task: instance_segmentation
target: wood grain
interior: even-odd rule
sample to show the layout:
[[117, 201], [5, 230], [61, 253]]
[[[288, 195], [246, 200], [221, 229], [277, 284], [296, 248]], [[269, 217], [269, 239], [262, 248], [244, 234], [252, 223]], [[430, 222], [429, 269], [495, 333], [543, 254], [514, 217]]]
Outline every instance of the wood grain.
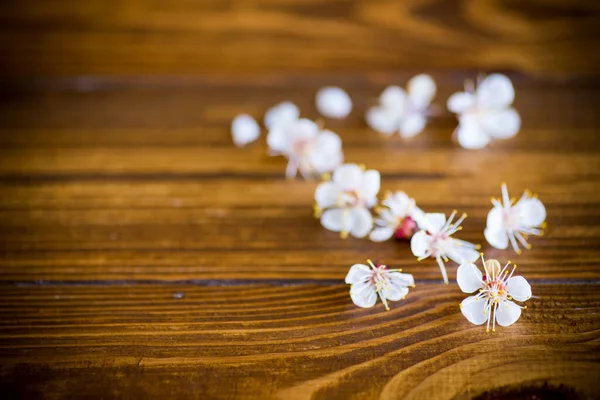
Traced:
[[174, 1], [157, 3], [149, 0], [121, 1], [87, 1], [65, 0], [50, 2], [23, 0], [6, 4], [0, 17], [0, 51], [3, 55], [2, 76], [30, 76], [182, 74], [228, 73], [233, 75], [274, 71], [298, 71], [400, 69], [514, 69], [541, 74], [596, 73], [600, 65], [596, 49], [600, 9], [596, 1], [539, 0], [527, 2], [511, 0], [415, 0], [398, 2], [393, 0], [281, 1], [264, 0], [242, 1]]
[[[597, 378], [600, 374], [600, 128], [597, 42], [600, 7], [593, 1], [434, 0], [240, 1], [22, 1], [4, 5], [0, 18], [0, 240], [0, 390], [3, 398], [392, 399], [600, 399]], [[342, 137], [346, 160], [381, 170], [384, 190], [406, 190], [424, 210], [448, 213], [455, 208], [470, 214], [459, 237], [482, 244], [487, 256], [515, 262], [532, 284], [534, 295], [519, 323], [490, 335], [465, 321], [457, 306], [464, 296], [453, 281], [446, 287], [434, 262], [414, 260], [407, 243], [344, 239], [323, 229], [311, 214], [316, 181], [284, 180], [285, 160], [267, 156], [264, 139], [242, 150], [233, 147], [229, 133], [230, 120], [242, 111], [260, 118], [269, 107], [283, 100], [293, 100], [308, 118], [318, 118], [313, 104], [315, 91], [326, 84], [347, 88], [356, 108], [347, 120], [323, 122]], [[457, 119], [445, 111], [445, 99], [481, 70], [510, 69], [523, 126], [518, 136], [473, 153], [459, 148], [450, 138]], [[411, 141], [382, 137], [367, 129], [362, 116], [387, 84], [405, 84], [414, 72], [431, 72], [439, 85], [435, 116], [421, 135]], [[539, 193], [548, 211], [548, 229], [523, 256], [488, 248], [482, 236], [491, 196], [497, 196], [504, 180], [515, 197], [527, 188]], [[370, 257], [414, 273], [418, 286], [387, 313], [380, 304], [369, 310], [355, 308], [342, 281], [350, 265]]]
[[534, 296], [518, 323], [493, 334], [469, 324], [459, 312], [458, 304], [464, 296], [455, 285], [419, 284], [404, 301], [392, 303], [392, 311], [386, 312], [381, 304], [367, 310], [354, 307], [349, 298], [346, 284], [329, 286], [313, 285], [281, 286], [258, 285], [226, 286], [153, 285], [117, 286], [3, 286], [0, 296], [0, 343], [2, 393], [29, 397], [85, 397], [220, 398], [345, 399], [380, 398], [384, 399], [471, 398], [491, 392], [503, 392], [545, 384], [552, 395], [575, 393], [572, 398], [594, 398], [600, 395], [595, 383], [600, 369], [600, 291], [598, 285], [533, 285]]
[[[414, 273], [418, 281], [439, 281], [438, 266], [428, 261], [418, 263], [409, 251], [408, 243], [394, 242], [377, 244], [362, 240], [340, 240], [337, 234], [325, 231], [311, 215], [316, 182], [286, 181], [283, 176], [285, 160], [267, 156], [264, 139], [246, 149], [233, 148], [228, 128], [233, 115], [247, 111], [260, 118], [268, 106], [291, 96], [309, 118], [317, 118], [312, 101], [316, 89], [329, 80], [348, 89], [356, 101], [354, 113], [345, 122], [324, 121], [342, 137], [347, 161], [361, 162], [382, 172], [384, 190], [406, 190], [424, 210], [449, 212], [456, 208], [469, 214], [460, 237], [481, 244], [488, 255], [517, 262], [529, 278], [538, 281], [595, 281], [600, 277], [599, 182], [600, 119], [594, 106], [600, 99], [596, 79], [556, 81], [513, 74], [517, 90], [516, 106], [522, 114], [523, 129], [515, 139], [496, 143], [481, 152], [462, 151], [450, 138], [457, 121], [442, 108], [447, 95], [458, 89], [468, 74], [437, 74], [440, 113], [416, 139], [406, 143], [398, 137], [384, 138], [366, 128], [362, 116], [387, 79], [389, 83], [406, 81], [410, 75], [403, 73], [306, 78], [265, 77], [261, 80], [207, 80], [203, 78], [169, 81], [169, 87], [151, 79], [137, 81], [141, 86], [126, 85], [118, 79], [92, 80], [93, 91], [78, 91], [78, 82], [65, 82], [51, 90], [45, 82], [12, 89], [0, 111], [0, 252], [0, 273], [6, 282], [166, 281], [263, 280], [282, 282], [325, 280], [340, 281], [351, 264], [371, 256]], [[548, 209], [548, 234], [533, 240], [534, 249], [517, 258], [514, 253], [494, 250], [486, 246], [483, 234], [490, 196], [498, 196], [501, 181], [506, 181], [514, 195], [527, 188], [538, 192]]]

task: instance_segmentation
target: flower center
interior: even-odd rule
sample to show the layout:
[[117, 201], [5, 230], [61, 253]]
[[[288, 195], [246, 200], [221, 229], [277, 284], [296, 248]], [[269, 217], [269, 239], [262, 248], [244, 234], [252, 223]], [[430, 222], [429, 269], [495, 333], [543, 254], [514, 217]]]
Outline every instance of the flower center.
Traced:
[[503, 222], [505, 226], [508, 230], [514, 230], [518, 228], [519, 226], [519, 216], [517, 211], [514, 207], [510, 207], [512, 208], [504, 209], [502, 213], [503, 218]]
[[303, 138], [299, 139], [295, 139], [292, 145], [292, 152], [296, 158], [302, 158], [302, 157], [305, 153], [309, 153], [311, 149], [314, 142], [314, 140]]
[[505, 284], [501, 282], [495, 281], [489, 281], [486, 286], [486, 290], [488, 293], [489, 298], [490, 296], [491, 301], [496, 302], [502, 301], [507, 299], [508, 295]]
[[432, 234], [428, 232], [430, 239], [430, 246], [433, 258], [447, 253], [446, 243], [447, 243], [448, 236], [446, 233], [442, 233]]
[[337, 204], [338, 202], [339, 207], [348, 208], [356, 206], [362, 203], [362, 200], [358, 192], [354, 190], [344, 191], [339, 194]]

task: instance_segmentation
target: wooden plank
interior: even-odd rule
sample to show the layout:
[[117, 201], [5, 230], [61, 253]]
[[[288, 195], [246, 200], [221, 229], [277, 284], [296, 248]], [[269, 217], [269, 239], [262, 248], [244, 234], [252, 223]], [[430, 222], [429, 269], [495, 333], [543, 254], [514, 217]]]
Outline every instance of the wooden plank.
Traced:
[[[236, 203], [234, 191], [223, 204], [217, 205], [210, 199], [155, 193], [142, 203], [132, 200], [148, 190], [145, 183], [109, 185], [100, 197], [79, 193], [74, 197], [60, 185], [50, 185], [51, 196], [61, 193], [57, 202], [47, 201], [43, 195], [34, 196], [38, 201], [10, 199], [12, 206], [3, 206], [0, 212], [2, 257], [0, 267], [3, 279], [13, 281], [54, 280], [60, 281], [111, 280], [174, 280], [263, 279], [293, 280], [342, 278], [350, 265], [369, 257], [402, 267], [420, 280], [440, 279], [437, 265], [429, 260], [418, 263], [411, 253], [407, 242], [372, 243], [367, 240], [340, 239], [338, 234], [324, 230], [311, 214], [312, 186], [301, 192], [284, 189], [295, 184], [287, 182], [270, 194], [283, 196], [277, 203], [261, 203], [260, 198]], [[444, 192], [452, 202], [445, 198], [432, 198], [426, 195], [436, 185], [413, 185], [399, 181], [396, 187], [405, 189], [418, 198], [427, 199], [421, 205], [424, 209], [449, 212], [456, 206], [470, 214], [459, 237], [481, 244], [487, 255], [516, 261], [534, 279], [597, 279], [600, 275], [600, 230], [596, 227], [600, 216], [595, 208], [586, 206], [586, 201], [597, 202], [597, 197], [579, 198], [574, 208], [573, 198], [547, 195], [554, 201], [548, 204], [549, 227], [546, 236], [532, 239], [534, 249], [518, 256], [510, 251], [498, 251], [488, 246], [482, 237], [486, 213], [490, 210], [489, 199], [479, 191], [462, 191], [460, 184], [455, 190]], [[251, 183], [268, 194], [271, 188], [280, 186], [267, 183]], [[191, 196], [185, 187], [170, 184], [170, 190]], [[296, 199], [286, 205], [286, 195]], [[116, 199], [116, 193], [129, 193]]]
[[[438, 91], [434, 104], [437, 114], [428, 125], [429, 132], [454, 129], [457, 120], [446, 108], [446, 100], [453, 93], [463, 89], [465, 80], [476, 80], [478, 72], [441, 72], [424, 68], [416, 71], [374, 71], [366, 73], [316, 72], [311, 74], [279, 73], [229, 77], [226, 73], [194, 77], [83, 77], [58, 79], [18, 80], [3, 83], [3, 106], [0, 110], [2, 129], [17, 130], [19, 135], [1, 135], [2, 144], [32, 145], [28, 138], [42, 139], [43, 132], [54, 133], [44, 137], [42, 143], [54, 143], [72, 146], [85, 144], [122, 145], [140, 144], [155, 145], [229, 143], [229, 138], [224, 132], [235, 115], [244, 112], [261, 119], [268, 108], [286, 99], [298, 105], [303, 115], [314, 120], [319, 117], [314, 105], [314, 95], [319, 88], [330, 84], [346, 88], [354, 103], [354, 111], [343, 121], [324, 119], [326, 125], [343, 133], [351, 142], [377, 143], [377, 135], [364, 135], [364, 113], [368, 106], [374, 105], [381, 91], [388, 85], [404, 86], [415, 73], [429, 72], [437, 83]], [[529, 74], [509, 73], [516, 89], [515, 106], [521, 113], [524, 128], [533, 129], [531, 134], [518, 136], [519, 145], [529, 144], [527, 137], [534, 133], [535, 145], [544, 146], [543, 131], [556, 132], [561, 129], [593, 129], [598, 127], [600, 118], [593, 107], [600, 99], [598, 78], [573, 75], [559, 79], [535, 77]], [[552, 142], [561, 138], [555, 133], [548, 138]], [[40, 131], [32, 137], [26, 132], [30, 129]], [[447, 136], [440, 134], [446, 144]]]
[[[0, 114], [0, 272], [4, 281], [150, 281], [271, 280], [283, 281], [338, 280], [346, 273], [348, 266], [369, 257], [403, 267], [421, 281], [439, 280], [438, 267], [430, 261], [417, 263], [405, 243], [374, 244], [364, 240], [341, 240], [337, 234], [325, 231], [311, 215], [316, 182], [284, 180], [285, 159], [267, 157], [264, 142], [240, 150], [231, 145], [228, 126], [234, 114], [247, 110], [257, 116], [290, 93], [308, 117], [316, 117], [312, 100], [315, 89], [333, 78], [335, 84], [347, 84], [358, 101], [350, 119], [331, 125], [342, 136], [347, 160], [360, 162], [383, 172], [382, 193], [387, 190], [405, 190], [427, 211], [451, 212], [454, 208], [469, 214], [460, 237], [484, 245], [483, 250], [491, 256], [517, 262], [533, 280], [596, 280], [600, 275], [599, 152], [598, 130], [600, 119], [593, 105], [599, 100], [594, 79], [559, 81], [534, 79], [513, 74], [517, 87], [517, 104], [525, 125], [515, 139], [497, 143], [477, 153], [460, 149], [449, 139], [457, 121], [449, 113], [441, 113], [416, 140], [405, 142], [398, 137], [384, 138], [365, 128], [361, 115], [386, 81], [406, 82], [410, 74], [375, 74], [365, 77], [321, 75], [311, 77], [263, 78], [259, 81], [186, 79], [172, 87], [160, 80], [142, 80], [139, 87], [105, 79], [94, 80], [91, 92], [73, 91], [72, 80], [61, 89], [40, 92], [37, 87], [25, 87], [9, 96]], [[498, 196], [501, 181], [506, 181], [514, 195], [528, 188], [538, 192], [547, 207], [549, 228], [544, 237], [532, 239], [534, 249], [518, 257], [510, 251], [498, 251], [487, 247], [482, 234], [490, 196]], [[441, 100], [457, 89], [466, 75], [438, 74]]]
[[412, 290], [404, 301], [394, 303], [387, 313], [380, 304], [371, 309], [359, 309], [351, 303], [346, 284], [329, 286], [309, 285], [287, 286], [251, 285], [221, 287], [178, 285], [94, 286], [3, 286], [0, 295], [0, 388], [8, 396], [59, 398], [72, 396], [101, 398], [126, 397], [179, 398], [274, 398], [357, 399], [379, 397], [384, 399], [473, 398], [502, 395], [506, 398], [522, 398], [528, 393], [547, 393], [553, 397], [569, 394], [574, 398], [594, 398], [600, 395], [596, 382], [600, 365], [600, 288], [596, 285], [532, 285], [534, 296], [516, 325], [487, 334], [484, 327], [472, 326], [460, 313], [458, 304], [464, 296], [455, 285], [423, 284]]
[[3, 55], [2, 76], [117, 74], [199, 74], [218, 71], [234, 75], [265, 71], [360, 70], [437, 67], [435, 68], [515, 69], [544, 74], [595, 73], [600, 63], [595, 51], [599, 13], [597, 2], [544, 1], [526, 2], [490, 0], [451, 2], [428, 0], [401, 2], [391, 0], [287, 1], [256, 0], [251, 2], [204, 1], [200, 2], [174, 1], [158, 5], [150, 1], [81, 1], [69, 0], [49, 3], [37, 0], [25, 0], [6, 5], [0, 18], [0, 51]]

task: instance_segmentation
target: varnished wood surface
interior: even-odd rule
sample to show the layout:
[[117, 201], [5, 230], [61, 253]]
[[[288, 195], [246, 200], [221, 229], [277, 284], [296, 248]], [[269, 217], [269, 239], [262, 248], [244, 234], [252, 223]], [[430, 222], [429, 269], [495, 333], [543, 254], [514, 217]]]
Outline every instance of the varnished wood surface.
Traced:
[[114, 0], [65, 0], [57, 1], [21, 0], [4, 3], [0, 16], [0, 47], [2, 76], [47, 76], [179, 74], [228, 73], [262, 73], [270, 71], [298, 71], [399, 69], [397, 68], [515, 69], [548, 75], [562, 75], [574, 72], [595, 73], [600, 66], [597, 48], [600, 7], [595, 0], [459, 0], [455, 1], [427, 0], [398, 1], [394, 0], [288, 0], [284, 1], [262, 0], [227, 1], [219, 0], [188, 1]]
[[[439, 84], [438, 113], [422, 134], [410, 142], [378, 136], [364, 125], [363, 114], [386, 84], [404, 84], [411, 74], [382, 72], [342, 74], [231, 76], [48, 79], [40, 78], [3, 83], [0, 110], [0, 384], [2, 398], [395, 399], [594, 399], [600, 397], [596, 382], [600, 372], [600, 190], [599, 81], [594, 77], [542, 78], [511, 72], [517, 90], [516, 103], [524, 124], [517, 137], [475, 152], [463, 150], [450, 140], [457, 120], [443, 109], [445, 100], [471, 74], [464, 72], [433, 73]], [[456, 208], [469, 214], [458, 237], [482, 244], [487, 256], [515, 262], [531, 282], [534, 296], [517, 324], [490, 334], [466, 321], [457, 306], [465, 296], [455, 284], [455, 266], [449, 266], [450, 285], [442, 285], [438, 267], [430, 260], [417, 262], [404, 242], [370, 243], [325, 231], [311, 214], [316, 181], [284, 180], [285, 160], [266, 156], [264, 138], [245, 149], [234, 148], [228, 131], [232, 116], [245, 111], [260, 119], [268, 107], [287, 98], [297, 103], [306, 117], [316, 118], [313, 95], [324, 83], [344, 86], [355, 101], [355, 109], [347, 121], [323, 121], [341, 136], [347, 160], [381, 170], [384, 190], [405, 190], [427, 211], [449, 212]], [[528, 188], [538, 193], [548, 210], [546, 236], [532, 238], [533, 249], [520, 256], [488, 247], [482, 236], [491, 196], [498, 196], [503, 180], [515, 197]], [[354, 306], [342, 281], [350, 265], [368, 258], [377, 259], [414, 274], [418, 286], [386, 313], [381, 305], [365, 311]]]
[[0, 348], [3, 398], [143, 398], [352, 399], [379, 398], [384, 399], [531, 398], [531, 392], [541, 398], [591, 399], [600, 396], [597, 380], [600, 333], [597, 316], [600, 311], [600, 286], [596, 285], [533, 284], [534, 295], [518, 324], [491, 334], [468, 323], [460, 314], [458, 304], [464, 296], [455, 285], [419, 284], [404, 301], [394, 303], [388, 313], [381, 304], [365, 311], [350, 303], [346, 284], [277, 286], [267, 285], [213, 286], [165, 285], [51, 286], [4, 286], [0, 295]]
[[[373, 243], [363, 240], [340, 240], [337, 234], [324, 230], [312, 216], [311, 206], [317, 182], [284, 180], [285, 160], [266, 156], [264, 138], [244, 150], [233, 147], [229, 133], [230, 118], [243, 111], [261, 118], [267, 107], [287, 98], [297, 102], [306, 117], [317, 118], [313, 103], [314, 92], [326, 81], [346, 87], [355, 100], [355, 112], [345, 121], [324, 121], [342, 137], [346, 161], [363, 163], [382, 172], [382, 190], [405, 190], [427, 211], [451, 212], [454, 208], [469, 213], [459, 237], [481, 244], [488, 255], [514, 261], [520, 265], [530, 279], [541, 281], [596, 281], [600, 276], [599, 184], [600, 158], [599, 119], [595, 105], [600, 101], [597, 80], [567, 81], [535, 80], [513, 73], [517, 91], [515, 106], [522, 113], [523, 129], [515, 139], [493, 143], [489, 148], [474, 152], [461, 149], [450, 139], [457, 120], [442, 108], [448, 95], [461, 87], [464, 74], [434, 74], [440, 85], [437, 116], [415, 140], [405, 143], [397, 136], [386, 139], [369, 130], [363, 121], [364, 110], [377, 96], [384, 83], [405, 82], [409, 74], [389, 74], [308, 78], [265, 78], [245, 83], [197, 79], [172, 87], [142, 80], [139, 87], [117, 88], [118, 83], [94, 81], [94, 90], [81, 92], [68, 85], [50, 92], [37, 86], [6, 99], [0, 112], [0, 177], [1, 271], [4, 282], [58, 281], [137, 281], [272, 280], [280, 282], [322, 280], [337, 282], [352, 264], [369, 256], [406, 269], [422, 281], [438, 281], [439, 269], [430, 260], [418, 263], [411, 254], [408, 243]], [[489, 248], [482, 236], [491, 196], [498, 196], [503, 180], [515, 197], [528, 188], [538, 193], [548, 209], [548, 228], [546, 236], [533, 238], [533, 249], [520, 256]]]

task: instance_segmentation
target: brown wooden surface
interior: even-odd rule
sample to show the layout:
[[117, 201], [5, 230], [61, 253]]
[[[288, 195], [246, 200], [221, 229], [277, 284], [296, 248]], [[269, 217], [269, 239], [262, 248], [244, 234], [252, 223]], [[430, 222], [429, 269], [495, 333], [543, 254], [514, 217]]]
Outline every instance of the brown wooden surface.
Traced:
[[62, 0], [58, 1], [16, 0], [6, 2], [0, 14], [0, 52], [3, 56], [2, 76], [118, 74], [194, 74], [210, 72], [260, 72], [278, 70], [362, 70], [408, 68], [518, 69], [540, 74], [594, 73], [600, 66], [597, 45], [599, 37], [600, 4], [594, 0], [406, 0], [231, 0], [169, 1], [132, 0]]
[[[394, 399], [600, 399], [600, 172], [600, 61], [597, 50], [600, 5], [597, 1], [517, 0], [353, 0], [53, 1], [27, 0], [4, 2], [0, 16], [0, 391], [3, 398]], [[324, 121], [328, 127], [341, 135], [346, 159], [382, 171], [382, 190], [406, 190], [426, 211], [469, 213], [459, 237], [481, 244], [488, 257], [514, 261], [531, 283], [534, 295], [517, 324], [490, 334], [466, 321], [457, 306], [464, 297], [455, 283], [455, 266], [449, 266], [450, 285], [442, 285], [438, 267], [430, 260], [416, 262], [407, 243], [347, 239], [323, 229], [311, 213], [316, 182], [284, 180], [285, 160], [266, 156], [265, 138], [245, 149], [234, 148], [228, 131], [232, 117], [243, 111], [261, 119], [267, 108], [282, 100], [293, 100], [308, 118], [318, 118], [312, 101], [317, 88], [337, 84], [350, 92], [356, 108], [346, 121]], [[444, 109], [447, 97], [480, 71], [509, 71], [524, 127], [514, 140], [496, 142], [482, 151], [465, 151], [450, 140], [457, 120]], [[367, 128], [362, 116], [386, 85], [405, 83], [416, 72], [431, 72], [438, 83], [437, 114], [423, 133], [410, 142], [379, 136]], [[532, 239], [533, 249], [521, 255], [489, 248], [482, 236], [491, 196], [498, 196], [503, 180], [515, 197], [527, 188], [538, 193], [548, 211], [546, 236]], [[403, 301], [366, 310], [353, 306], [343, 279], [349, 267], [370, 257], [413, 273], [418, 284]]]
[[[140, 79], [129, 84], [116, 80], [93, 80], [92, 90], [75, 91], [72, 84], [41, 81], [7, 93], [1, 112], [0, 203], [2, 293], [0, 297], [1, 387], [10, 397], [199, 398], [433, 399], [470, 398], [597, 398], [600, 394], [594, 382], [600, 370], [600, 264], [599, 117], [594, 106], [600, 99], [597, 80], [537, 80], [513, 73], [524, 128], [516, 138], [476, 152], [461, 150], [450, 139], [455, 119], [443, 111], [416, 140], [385, 139], [367, 129], [360, 115], [385, 84], [407, 80], [403, 73], [340, 76], [286, 77], [208, 82], [202, 77], [170, 81]], [[371, 243], [365, 240], [341, 240], [337, 234], [325, 231], [312, 216], [312, 200], [316, 182], [284, 180], [285, 160], [266, 157], [264, 139], [244, 150], [232, 146], [228, 126], [232, 116], [245, 110], [259, 117], [269, 105], [289, 97], [298, 103], [306, 116], [317, 117], [312, 104], [313, 93], [324, 81], [345, 86], [356, 99], [356, 110], [348, 120], [328, 124], [342, 136], [347, 160], [362, 162], [383, 172], [383, 190], [406, 189], [425, 210], [450, 212], [454, 207], [469, 214], [460, 237], [483, 244], [487, 256], [513, 260], [532, 283], [534, 296], [519, 323], [491, 334], [466, 322], [457, 305], [465, 297], [454, 283], [443, 286], [437, 266], [429, 260], [417, 263], [406, 242]], [[498, 196], [502, 180], [514, 195], [527, 188], [538, 192], [548, 209], [548, 234], [532, 240], [533, 249], [521, 255], [487, 248], [482, 234], [490, 196]], [[388, 313], [379, 305], [366, 311], [352, 305], [343, 279], [350, 265], [370, 257], [404, 268], [417, 278], [417, 287]], [[442, 100], [459, 87], [465, 74], [437, 74]]]
[[548, 385], [549, 398], [599, 398], [600, 390], [596, 384], [600, 341], [597, 319], [589, 317], [600, 313], [600, 285], [533, 284], [536, 296], [517, 325], [490, 334], [466, 321], [458, 311], [458, 304], [464, 296], [454, 285], [419, 284], [402, 304], [396, 303], [388, 313], [381, 304], [370, 310], [359, 309], [349, 301], [348, 289], [344, 284], [279, 286], [267, 285], [214, 286], [160, 285], [3, 287], [2, 295], [2, 320], [0, 352], [3, 365], [3, 394], [37, 397], [150, 398], [203, 398], [355, 399], [368, 398], [395, 399], [473, 398], [488, 394], [508, 399], [527, 398], [515, 396], [515, 389], [522, 393]]

